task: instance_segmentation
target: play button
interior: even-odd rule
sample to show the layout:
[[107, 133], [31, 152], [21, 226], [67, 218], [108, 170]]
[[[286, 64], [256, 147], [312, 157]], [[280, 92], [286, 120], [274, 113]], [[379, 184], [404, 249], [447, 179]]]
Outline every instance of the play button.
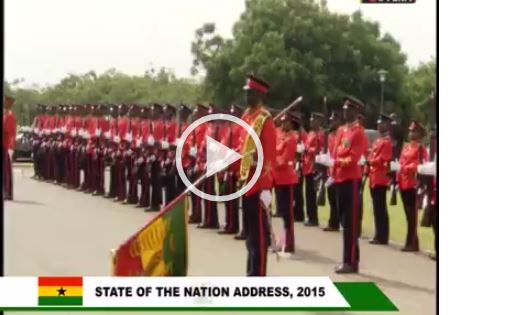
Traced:
[[206, 138], [206, 177], [209, 177], [226, 168], [231, 164], [237, 161], [243, 157], [235, 151], [231, 149], [219, 142], [208, 136]]

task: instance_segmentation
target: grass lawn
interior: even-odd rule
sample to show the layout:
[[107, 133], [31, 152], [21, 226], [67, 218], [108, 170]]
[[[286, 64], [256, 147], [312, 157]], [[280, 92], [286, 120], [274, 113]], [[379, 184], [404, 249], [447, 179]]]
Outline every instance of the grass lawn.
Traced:
[[[402, 201], [398, 192], [397, 197], [397, 205], [393, 206], [388, 205], [388, 209], [390, 226], [390, 241], [400, 244], [404, 244], [406, 237], [407, 226]], [[362, 231], [363, 237], [372, 238], [375, 231], [374, 223], [372, 202], [369, 188], [367, 188], [364, 194], [363, 233]], [[419, 225], [418, 228], [418, 232], [420, 247], [421, 251], [434, 251], [434, 238], [432, 228], [426, 228]], [[329, 216], [329, 206], [327, 201], [325, 207], [319, 207], [319, 221], [321, 226], [325, 226], [327, 224]], [[423, 212], [423, 210], [419, 210], [419, 223]], [[390, 191], [388, 192], [387, 199], [389, 204]]]

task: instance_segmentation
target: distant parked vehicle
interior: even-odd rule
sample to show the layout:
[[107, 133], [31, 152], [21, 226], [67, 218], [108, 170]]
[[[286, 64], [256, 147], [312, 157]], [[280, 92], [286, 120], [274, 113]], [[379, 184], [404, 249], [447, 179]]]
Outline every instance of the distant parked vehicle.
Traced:
[[19, 129], [16, 139], [15, 149], [13, 155], [13, 161], [32, 160], [32, 150], [31, 131], [31, 127], [24, 126]]

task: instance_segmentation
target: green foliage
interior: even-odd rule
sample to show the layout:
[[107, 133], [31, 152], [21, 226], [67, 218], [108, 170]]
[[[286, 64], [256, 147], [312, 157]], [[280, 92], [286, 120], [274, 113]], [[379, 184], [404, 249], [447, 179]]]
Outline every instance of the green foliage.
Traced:
[[80, 75], [70, 74], [56, 85], [39, 90], [33, 89], [18, 88], [4, 81], [4, 91], [13, 94], [16, 98], [16, 104], [14, 109], [19, 126], [30, 124], [34, 116], [36, 104], [56, 104], [121, 103], [133, 103], [146, 104], [154, 102], [169, 103], [175, 103], [184, 102], [192, 104], [201, 99], [201, 83], [191, 79], [176, 78], [174, 74], [161, 67], [158, 71], [150, 70], [141, 76], [130, 76], [111, 69], [99, 75], [93, 71]]
[[194, 58], [192, 72], [197, 73], [204, 70], [206, 74], [204, 83], [207, 96], [216, 103], [225, 104], [235, 101], [240, 102], [243, 95], [241, 89], [246, 74], [253, 72], [267, 80], [272, 85], [268, 101], [269, 105], [279, 107], [300, 95], [304, 96], [303, 110], [322, 110], [322, 97], [327, 96], [329, 104], [340, 107], [343, 95], [352, 94], [368, 104], [367, 115], [372, 118], [379, 113], [380, 85], [377, 70], [384, 69], [388, 71], [385, 87], [386, 106], [389, 111], [402, 112], [401, 104], [405, 97], [403, 87], [408, 72], [406, 58], [399, 45], [390, 34], [381, 35], [378, 23], [365, 20], [359, 11], [349, 16], [329, 12], [324, 2], [309, 0], [246, 0], [246, 9], [233, 27], [233, 39], [224, 39], [215, 33], [214, 24], [208, 23], [198, 29], [192, 47]]
[[407, 77], [404, 88], [409, 104], [412, 104], [408, 115], [430, 126], [430, 116], [435, 105], [432, 101], [430, 97], [436, 85], [436, 76], [437, 68], [435, 59], [426, 63], [422, 63], [414, 69], [412, 69]]

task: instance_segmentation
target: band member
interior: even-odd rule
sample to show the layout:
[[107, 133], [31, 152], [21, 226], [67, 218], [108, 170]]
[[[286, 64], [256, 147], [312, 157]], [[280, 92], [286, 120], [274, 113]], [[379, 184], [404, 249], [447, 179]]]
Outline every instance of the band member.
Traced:
[[114, 137], [114, 141], [118, 147], [115, 157], [116, 171], [116, 197], [114, 200], [118, 202], [126, 203], [127, 192], [126, 181], [126, 165], [125, 154], [127, 150], [127, 145], [126, 136], [128, 135], [130, 127], [130, 121], [128, 116], [129, 108], [128, 104], [120, 104], [118, 108], [119, 112], [119, 116], [117, 120], [117, 136]]
[[277, 197], [277, 209], [284, 221], [284, 252], [294, 253], [295, 249], [294, 220], [294, 208], [293, 206], [294, 188], [298, 181], [298, 175], [295, 169], [295, 161], [297, 150], [297, 138], [293, 130], [293, 123], [300, 124], [300, 118], [297, 114], [289, 112], [281, 117], [282, 123], [282, 131], [280, 136], [277, 140], [276, 153], [276, 164], [273, 175], [274, 177], [275, 193]]
[[275, 165], [276, 149], [276, 133], [273, 120], [269, 112], [264, 107], [263, 102], [270, 86], [262, 80], [250, 75], [244, 88], [248, 108], [241, 118], [254, 129], [260, 140], [263, 150], [263, 157], [256, 157], [254, 140], [247, 133], [243, 133], [242, 158], [240, 169], [240, 180], [242, 187], [253, 176], [258, 158], [263, 159], [263, 169], [255, 185], [244, 194], [242, 198], [243, 213], [247, 221], [247, 234], [246, 245], [248, 253], [247, 258], [247, 276], [265, 276], [267, 268], [267, 249], [270, 244], [270, 228], [268, 218], [268, 209], [272, 200], [271, 190], [273, 185], [273, 170]]
[[[329, 214], [328, 225], [322, 230], [331, 232], [332, 231], [339, 231], [339, 216], [337, 204], [337, 200], [336, 187], [334, 184], [334, 179], [331, 177], [332, 171], [330, 167], [328, 170], [328, 178], [326, 181], [325, 186], [327, 187], [330, 215]], [[338, 112], [333, 112], [329, 119], [328, 144], [328, 154], [331, 159], [335, 159], [333, 153], [335, 149], [337, 128], [338, 129], [342, 123], [342, 118]]]
[[[152, 109], [152, 134], [155, 144], [152, 152], [147, 163], [151, 165], [150, 169], [151, 197], [151, 203], [149, 208], [144, 211], [149, 212], [155, 212], [160, 210], [160, 206], [162, 203], [163, 194], [162, 189], [161, 166], [161, 162], [164, 158], [164, 152], [168, 147], [168, 143], [166, 143], [165, 124], [163, 116], [163, 107], [159, 104], [153, 104]], [[163, 149], [163, 143], [165, 143], [165, 147]]]
[[331, 176], [334, 180], [336, 186], [337, 200], [337, 207], [339, 211], [341, 224], [343, 228], [343, 256], [342, 263], [336, 267], [335, 273], [357, 273], [359, 269], [360, 252], [359, 247], [359, 207], [360, 187], [362, 176], [362, 170], [359, 164], [359, 160], [366, 150], [367, 146], [367, 140], [362, 126], [357, 120], [357, 114], [364, 110], [364, 105], [361, 101], [351, 96], [346, 96], [343, 108], [345, 123], [337, 131], [332, 157], [326, 155], [318, 160], [325, 161], [324, 164], [332, 168], [332, 172]]
[[433, 207], [432, 214], [433, 212], [432, 225], [434, 235], [435, 255], [431, 254], [430, 257], [433, 261], [438, 259], [438, 255], [439, 247], [438, 249], [439, 238], [438, 233], [439, 217], [437, 203], [437, 171], [436, 160], [437, 156], [436, 154], [434, 161], [418, 165], [418, 173], [425, 176], [434, 176], [432, 183], [433, 187], [433, 194], [429, 204]]
[[[239, 232], [239, 198], [225, 202], [225, 206], [226, 212], [224, 229], [218, 232], [220, 234], [235, 234]], [[233, 122], [225, 122], [221, 139], [221, 143], [226, 146], [237, 152], [241, 152], [241, 135], [242, 127]], [[231, 164], [226, 171], [222, 172], [224, 190], [221, 192], [225, 195], [231, 194], [236, 192], [239, 174], [240, 163], [238, 161]], [[229, 114], [239, 118], [244, 110], [237, 105], [232, 104], [229, 109]], [[247, 228], [242, 224], [243, 232]]]
[[386, 197], [387, 189], [390, 182], [389, 172], [393, 146], [390, 133], [391, 117], [381, 114], [377, 122], [377, 127], [381, 137], [377, 138], [373, 144], [371, 151], [368, 157], [368, 164], [369, 184], [373, 207], [375, 230], [375, 234], [373, 238], [370, 242], [372, 244], [388, 244], [389, 238], [389, 221]]
[[307, 134], [305, 142], [305, 150], [303, 156], [302, 167], [305, 180], [305, 191], [306, 205], [307, 219], [305, 226], [319, 226], [318, 217], [318, 213], [316, 196], [315, 177], [316, 173], [315, 164], [315, 157], [324, 149], [324, 133], [321, 128], [324, 118], [324, 114], [315, 112], [311, 114], [310, 125], [311, 130]]
[[4, 96], [3, 126], [3, 200], [13, 200], [13, 183], [12, 160], [14, 152], [16, 139], [16, 118], [12, 110], [15, 99], [10, 96]]
[[[206, 161], [206, 150], [201, 146], [205, 146], [205, 137], [207, 126], [206, 124], [199, 124], [192, 132], [189, 143], [191, 144], [189, 147], [188, 156], [192, 161], [192, 165], [188, 174], [187, 175], [192, 182], [198, 178], [205, 169]], [[189, 223], [201, 223], [202, 219], [202, 198], [192, 193], [191, 195], [192, 207], [192, 212], [189, 219]], [[194, 121], [206, 115], [208, 111], [207, 107], [201, 104], [197, 104], [194, 110]], [[201, 190], [203, 185], [198, 185], [197, 188]]]
[[417, 166], [428, 161], [428, 154], [421, 142], [426, 133], [424, 127], [414, 120], [409, 127], [409, 136], [410, 142], [404, 145], [400, 156], [399, 163], [391, 161], [392, 169], [398, 172], [398, 178], [399, 188], [403, 202], [407, 223], [407, 235], [405, 245], [401, 250], [407, 252], [412, 252], [419, 251], [419, 243], [417, 231], [418, 214], [417, 201], [417, 188], [418, 184], [417, 177]]
[[89, 110], [88, 115], [86, 119], [86, 129], [85, 138], [87, 142], [85, 152], [85, 161], [84, 182], [82, 186], [82, 190], [86, 193], [90, 193], [94, 191], [94, 175], [93, 164], [90, 162], [93, 160], [93, 156], [95, 152], [95, 144], [97, 128], [97, 117], [95, 117], [96, 105], [89, 105]]
[[[215, 229], [219, 228], [217, 206], [216, 202], [204, 199], [204, 219], [202, 224], [198, 225], [198, 228], [206, 228]], [[220, 128], [219, 121], [210, 121], [206, 123], [206, 136], [217, 141], [219, 140], [219, 134]], [[198, 159], [201, 166], [201, 171], [206, 173], [206, 146], [207, 140], [200, 142], [198, 149]], [[215, 176], [208, 176], [203, 182], [203, 188], [205, 193], [212, 195], [216, 195], [215, 180]], [[218, 109], [214, 105], [210, 104], [208, 111], [208, 114], [215, 114], [219, 113]]]
[[166, 104], [164, 108], [165, 130], [165, 140], [167, 148], [165, 151], [165, 157], [162, 163], [163, 185], [165, 188], [165, 205], [176, 198], [176, 182], [175, 173], [170, 172], [172, 166], [175, 159], [176, 141], [178, 125], [176, 119], [176, 108], [170, 104]]

